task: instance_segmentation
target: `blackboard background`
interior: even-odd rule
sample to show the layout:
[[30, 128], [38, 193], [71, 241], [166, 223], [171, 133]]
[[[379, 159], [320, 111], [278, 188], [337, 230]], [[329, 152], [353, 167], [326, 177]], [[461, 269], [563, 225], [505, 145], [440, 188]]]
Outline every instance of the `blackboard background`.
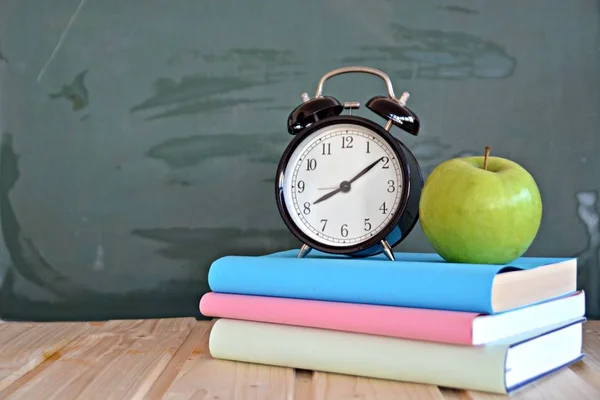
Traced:
[[[465, 154], [479, 154], [490, 144], [493, 154], [518, 161], [534, 175], [542, 192], [545, 213], [539, 235], [526, 255], [580, 257], [580, 286], [588, 291], [588, 317], [600, 316], [600, 226], [597, 203], [600, 184], [599, 132], [600, 112], [600, 18], [598, 1], [387, 1], [291, 1], [93, 0], [8, 0], [0, 3], [0, 219], [0, 316], [4, 319], [64, 320], [198, 315], [198, 299], [207, 290], [206, 271], [213, 259], [226, 254], [260, 254], [298, 246], [279, 218], [273, 196], [273, 176], [280, 155], [290, 138], [285, 129], [287, 115], [300, 101], [301, 92], [314, 93], [318, 79], [328, 70], [345, 65], [368, 65], [388, 72], [398, 92], [411, 91], [410, 106], [422, 118], [422, 132], [416, 139], [396, 131], [416, 154], [426, 173], [442, 160]], [[376, 77], [348, 75], [327, 82], [326, 91], [344, 101], [363, 101], [385, 90]], [[432, 251], [419, 227], [396, 251]]]

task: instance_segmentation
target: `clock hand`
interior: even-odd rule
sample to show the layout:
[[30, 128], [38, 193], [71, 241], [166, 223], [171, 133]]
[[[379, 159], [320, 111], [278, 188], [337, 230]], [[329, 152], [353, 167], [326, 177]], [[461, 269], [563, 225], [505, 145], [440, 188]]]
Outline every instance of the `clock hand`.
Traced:
[[338, 188], [324, 195], [312, 203], [315, 204], [316, 204], [325, 200], [333, 196], [342, 190], [342, 185], [348, 182], [342, 182]]
[[328, 199], [341, 191], [345, 192], [349, 191], [351, 187], [351, 183], [355, 181], [364, 175], [373, 168], [381, 161], [382, 161], [384, 157], [382, 157], [377, 160], [366, 167], [362, 170], [355, 176], [349, 181], [343, 181], [338, 188], [324, 195], [312, 203], [316, 204], [323, 201]]
[[364, 175], [373, 168], [381, 161], [382, 161], [384, 157], [382, 157], [380, 158], [362, 170], [348, 182], [351, 184], [352, 183]]

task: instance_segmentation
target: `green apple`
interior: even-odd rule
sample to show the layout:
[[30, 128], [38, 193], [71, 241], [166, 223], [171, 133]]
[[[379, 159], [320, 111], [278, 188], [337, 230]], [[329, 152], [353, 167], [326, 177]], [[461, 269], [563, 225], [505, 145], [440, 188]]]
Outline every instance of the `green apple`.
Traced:
[[538, 232], [542, 216], [542, 199], [537, 185], [531, 174], [516, 162], [500, 157], [488, 157], [490, 148], [486, 148], [486, 155], [451, 159], [440, 163], [427, 178], [421, 195], [419, 207], [419, 217], [422, 230], [436, 252], [448, 262], [498, 264], [507, 264], [523, 255], [531, 245]]

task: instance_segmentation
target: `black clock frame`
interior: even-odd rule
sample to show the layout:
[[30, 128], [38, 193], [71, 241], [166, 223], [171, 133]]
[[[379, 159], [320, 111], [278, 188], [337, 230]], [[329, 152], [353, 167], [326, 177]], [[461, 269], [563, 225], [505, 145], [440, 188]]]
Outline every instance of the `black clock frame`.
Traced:
[[[418, 221], [419, 201], [424, 181], [419, 164], [412, 152], [398, 139], [393, 136], [380, 125], [364, 117], [349, 115], [340, 115], [328, 117], [313, 123], [297, 133], [288, 145], [283, 153], [277, 168], [275, 183], [275, 193], [278, 210], [286, 226], [298, 240], [314, 249], [328, 253], [358, 257], [371, 256], [382, 252], [381, 242], [385, 239], [392, 248], [404, 240], [410, 233]], [[322, 128], [338, 124], [355, 124], [369, 129], [377, 133], [385, 141], [389, 144], [399, 161], [402, 170], [403, 182], [401, 202], [393, 218], [384, 229], [363, 242], [346, 246], [332, 246], [317, 242], [305, 234], [293, 221], [287, 209], [284, 196], [285, 173], [291, 156], [295, 149], [312, 133]], [[400, 238], [394, 238], [400, 230]]]

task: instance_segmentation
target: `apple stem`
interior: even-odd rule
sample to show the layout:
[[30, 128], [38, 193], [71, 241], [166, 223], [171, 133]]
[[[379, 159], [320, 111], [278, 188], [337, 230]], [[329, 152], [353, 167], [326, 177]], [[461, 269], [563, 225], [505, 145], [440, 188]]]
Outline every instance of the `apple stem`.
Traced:
[[487, 146], [485, 148], [484, 158], [484, 162], [483, 169], [486, 170], [487, 170], [488, 159], [490, 152], [490, 148], [491, 147]]

